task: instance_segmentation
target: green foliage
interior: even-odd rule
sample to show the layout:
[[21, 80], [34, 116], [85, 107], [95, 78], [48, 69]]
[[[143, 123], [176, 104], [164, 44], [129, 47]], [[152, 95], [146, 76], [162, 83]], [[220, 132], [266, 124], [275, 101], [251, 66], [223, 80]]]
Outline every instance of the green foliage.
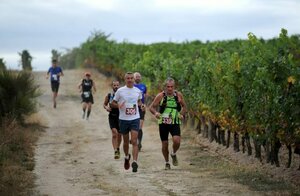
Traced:
[[75, 48], [71, 50], [67, 50], [67, 53], [60, 57], [60, 66], [64, 67], [65, 69], [69, 69], [79, 67], [80, 63], [77, 62], [83, 62], [77, 59], [81, 58], [80, 57], [81, 52], [79, 48]]
[[21, 59], [22, 69], [24, 70], [31, 71], [32, 69], [31, 60], [32, 62], [32, 57], [28, 51], [27, 50], [23, 50], [22, 53], [19, 53], [20, 57], [21, 55]]
[[206, 116], [223, 128], [240, 133], [247, 132], [257, 137], [268, 138], [272, 141], [279, 139], [288, 144], [293, 144], [296, 140], [300, 140], [300, 88], [300, 35], [288, 36], [287, 30], [283, 29], [278, 37], [270, 40], [259, 39], [253, 34], [249, 32], [247, 40], [233, 40], [202, 43], [198, 41], [179, 43], [158, 43], [147, 45], [143, 44], [119, 43], [109, 39], [110, 35], [100, 32], [95, 32], [81, 47], [71, 51], [61, 58], [66, 58], [71, 54], [73, 61], [84, 63], [89, 62], [105, 73], [109, 73], [115, 76], [123, 76], [124, 71], [139, 71], [143, 76], [143, 80], [147, 85], [151, 96], [162, 90], [162, 83], [169, 75], [177, 81], [177, 88], [184, 93], [189, 110], [194, 116]]
[[3, 58], [0, 58], [0, 70], [6, 70], [6, 66]]
[[59, 60], [61, 55], [61, 53], [56, 50], [53, 49], [51, 50], [52, 58], [50, 59], [55, 60]]
[[19, 122], [23, 122], [24, 115], [28, 115], [34, 112], [36, 108], [36, 98], [39, 94], [38, 85], [35, 84], [32, 74], [29, 72], [21, 71], [23, 72], [15, 72], [8, 70], [1, 70], [0, 73], [0, 123], [4, 117], [16, 118]]

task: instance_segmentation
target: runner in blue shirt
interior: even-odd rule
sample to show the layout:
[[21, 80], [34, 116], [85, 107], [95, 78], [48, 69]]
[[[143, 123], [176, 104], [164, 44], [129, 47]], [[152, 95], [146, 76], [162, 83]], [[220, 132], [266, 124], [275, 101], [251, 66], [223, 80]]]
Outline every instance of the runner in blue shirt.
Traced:
[[60, 76], [62, 76], [64, 75], [62, 69], [57, 64], [57, 60], [55, 59], [52, 60], [52, 65], [48, 70], [46, 77], [46, 79], [48, 79], [50, 74], [51, 87], [53, 94], [53, 107], [56, 108], [56, 96], [57, 98], [60, 82]]
[[141, 150], [142, 146], [143, 131], [142, 131], [144, 120], [145, 115], [146, 111], [145, 106], [145, 98], [147, 94], [147, 88], [145, 84], [141, 83], [142, 77], [141, 79], [141, 74], [139, 72], [135, 72], [134, 75], [134, 79], [135, 81], [134, 86], [138, 88], [142, 93], [142, 100], [141, 98], [142, 104], [140, 108], [139, 106], [140, 118], [140, 128], [138, 136], [138, 147], [139, 151]]

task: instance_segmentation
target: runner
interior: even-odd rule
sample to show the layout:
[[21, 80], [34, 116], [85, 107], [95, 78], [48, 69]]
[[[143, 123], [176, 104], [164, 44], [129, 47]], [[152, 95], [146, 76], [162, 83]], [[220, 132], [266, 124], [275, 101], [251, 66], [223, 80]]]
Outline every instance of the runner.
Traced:
[[141, 74], [139, 72], [135, 72], [134, 74], [134, 78], [135, 82], [134, 86], [141, 90], [142, 94], [142, 100], [141, 98], [142, 104], [140, 108], [139, 106], [140, 120], [140, 124], [138, 138], [138, 147], [139, 151], [141, 151], [142, 145], [143, 132], [142, 128], [143, 128], [144, 119], [146, 111], [145, 104], [145, 100], [147, 93], [147, 88], [145, 84], [141, 83]]
[[[80, 90], [82, 101], [82, 107], [83, 111], [82, 114], [82, 118], [84, 119], [86, 114], [86, 120], [88, 120], [91, 112], [92, 105], [94, 102], [93, 97], [93, 93], [92, 91], [96, 92], [96, 89], [95, 84], [91, 78], [91, 73], [89, 72], [87, 72], [83, 75], [85, 76], [78, 85], [78, 87]], [[87, 108], [87, 113], [86, 111]]]
[[52, 60], [52, 65], [48, 70], [47, 74], [46, 75], [46, 79], [48, 79], [50, 74], [51, 87], [53, 95], [53, 107], [56, 108], [56, 100], [58, 93], [60, 82], [60, 76], [64, 76], [63, 72], [61, 67], [57, 66], [57, 60], [55, 59]]
[[[157, 95], [153, 101], [150, 106], [150, 112], [158, 119], [160, 136], [162, 143], [162, 151], [165, 161], [165, 169], [171, 169], [169, 161], [169, 153], [168, 140], [169, 132], [172, 136], [173, 143], [171, 156], [173, 165], [176, 166], [178, 165], [178, 160], [176, 154], [180, 146], [181, 136], [180, 125], [186, 111], [186, 105], [182, 94], [174, 89], [175, 83], [174, 79], [168, 78], [165, 82], [165, 91], [161, 92]], [[160, 108], [159, 112], [155, 109], [159, 106]]]
[[139, 128], [140, 114], [137, 106], [142, 104], [141, 100], [142, 96], [141, 92], [138, 88], [134, 87], [134, 77], [132, 72], [127, 72], [125, 75], [125, 86], [118, 89], [113, 99], [111, 106], [115, 108], [119, 108], [119, 112], [120, 132], [123, 137], [123, 149], [125, 154], [125, 158], [124, 167], [127, 171], [130, 167], [130, 160], [131, 156], [129, 153], [129, 131], [130, 133], [131, 140], [132, 146], [132, 156], [133, 154], [132, 171], [137, 173], [138, 166], [137, 162], [138, 154], [138, 149], [137, 140]]
[[114, 157], [115, 159], [119, 159], [120, 157], [120, 152], [119, 148], [121, 143], [121, 135], [119, 132], [120, 128], [119, 127], [119, 110], [116, 108], [111, 108], [110, 105], [115, 95], [115, 93], [119, 87], [119, 81], [114, 81], [113, 80], [112, 85], [113, 92], [109, 93], [106, 96], [103, 104], [104, 110], [105, 108], [108, 113], [109, 111], [109, 123], [112, 133], [112, 145], [114, 149]]

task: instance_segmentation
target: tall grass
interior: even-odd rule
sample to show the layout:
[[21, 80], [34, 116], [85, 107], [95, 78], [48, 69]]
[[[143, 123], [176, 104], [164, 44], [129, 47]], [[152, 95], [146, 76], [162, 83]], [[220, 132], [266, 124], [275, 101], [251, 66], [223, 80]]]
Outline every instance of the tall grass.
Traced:
[[39, 86], [34, 83], [34, 79], [31, 72], [27, 72], [23, 71], [21, 72], [17, 72], [9, 70], [1, 70], [0, 73], [0, 121], [1, 123], [3, 118], [8, 117], [16, 120], [21, 123], [23, 123], [24, 117], [26, 115], [32, 114], [36, 109], [36, 97], [40, 95], [38, 87]]
[[34, 176], [32, 172], [34, 168], [34, 148], [33, 144], [37, 141], [39, 130], [43, 127], [39, 126], [32, 126], [32, 125], [25, 127], [19, 125], [16, 120], [13, 120], [5, 118], [0, 126], [0, 195], [27, 195], [29, 194], [34, 183]]
[[25, 124], [25, 118], [36, 111], [36, 97], [39, 96], [39, 87], [34, 83], [34, 79], [32, 73], [23, 71], [21, 72], [17, 72], [9, 70], [0, 70], [0, 195], [28, 195], [28, 190], [33, 184], [33, 176], [32, 171], [34, 167], [34, 160], [33, 162], [34, 150], [33, 145], [37, 139], [37, 131], [41, 126], [33, 126], [29, 124]]

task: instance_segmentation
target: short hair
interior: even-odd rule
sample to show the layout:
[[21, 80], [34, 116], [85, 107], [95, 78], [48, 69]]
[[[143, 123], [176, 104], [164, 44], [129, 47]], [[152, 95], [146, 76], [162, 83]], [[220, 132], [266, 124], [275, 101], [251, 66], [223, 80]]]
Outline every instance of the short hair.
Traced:
[[113, 80], [112, 83], [112, 85], [117, 82], [120, 83], [118, 80]]
[[133, 75], [133, 72], [126, 72], [124, 76], [126, 78], [127, 75]]
[[57, 59], [52, 59], [52, 63], [57, 63]]
[[138, 74], [140, 76], [142, 75], [138, 72], [135, 72], [134, 75], [135, 78]]
[[87, 76], [91, 76], [91, 73], [89, 72], [85, 72], [85, 74], [83, 75]]
[[175, 86], [175, 80], [173, 78], [169, 77], [164, 81], [164, 86], [168, 85], [167, 84], [167, 83], [172, 82], [173, 82]]

